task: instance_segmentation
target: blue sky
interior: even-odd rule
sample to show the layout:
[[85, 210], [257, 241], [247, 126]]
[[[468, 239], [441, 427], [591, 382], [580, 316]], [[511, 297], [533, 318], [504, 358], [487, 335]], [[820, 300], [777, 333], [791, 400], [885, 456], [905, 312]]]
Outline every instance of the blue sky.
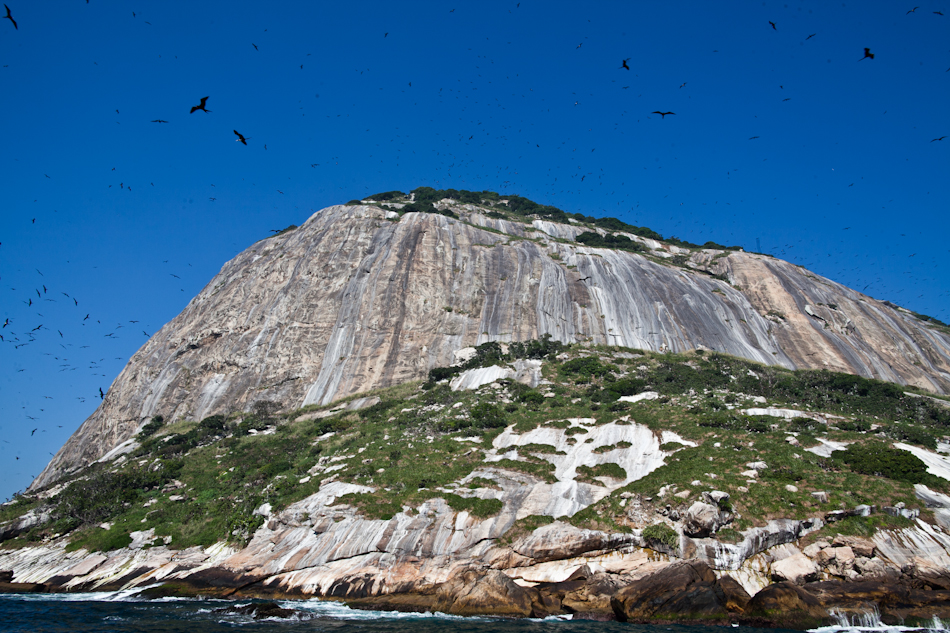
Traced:
[[[891, 2], [507, 2], [180, 2], [75, 0], [47, 3], [7, 1], [19, 28], [0, 19], [0, 191], [0, 320], [9, 320], [0, 343], [0, 498], [24, 488], [89, 414], [131, 355], [201, 289], [227, 260], [272, 230], [303, 222], [316, 210], [381, 191], [427, 186], [514, 193], [573, 212], [609, 216], [695, 242], [713, 241], [771, 253], [871, 295], [950, 323], [950, 1], [916, 0], [920, 9]], [[209, 112], [188, 112], [205, 95]], [[234, 129], [249, 139], [247, 147], [235, 141]]]

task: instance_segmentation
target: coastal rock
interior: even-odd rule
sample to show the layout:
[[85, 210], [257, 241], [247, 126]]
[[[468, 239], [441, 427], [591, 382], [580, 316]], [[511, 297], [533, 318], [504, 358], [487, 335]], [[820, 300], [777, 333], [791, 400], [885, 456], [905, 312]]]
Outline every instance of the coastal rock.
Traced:
[[943, 618], [950, 615], [950, 590], [923, 590], [898, 582], [865, 581], [860, 582], [824, 581], [807, 584], [803, 589], [811, 595], [827, 610], [834, 609], [840, 612], [866, 612], [876, 608], [883, 615], [890, 615], [901, 619], [910, 616], [928, 619], [934, 616]]
[[611, 598], [611, 605], [617, 618], [622, 621], [645, 621], [689, 619], [701, 616], [710, 619], [723, 619], [728, 617], [727, 600], [724, 592], [717, 582], [715, 574], [706, 564], [699, 561], [678, 561], [649, 576], [634, 582]]
[[540, 598], [537, 591], [517, 585], [506, 575], [500, 571], [492, 570], [485, 572], [473, 569], [464, 569], [450, 578], [440, 589], [434, 606], [435, 610], [456, 615], [478, 615], [491, 614], [500, 616], [523, 617], [531, 616]]
[[250, 615], [254, 620], [271, 619], [288, 619], [292, 618], [298, 620], [310, 619], [313, 615], [297, 610], [280, 607], [276, 602], [265, 602], [263, 603], [256, 603], [240, 606], [232, 606], [214, 610], [214, 613]]
[[787, 581], [773, 584], [766, 587], [754, 595], [747, 605], [744, 615], [753, 618], [761, 618], [767, 621], [773, 621], [780, 618], [785, 628], [815, 628], [828, 616], [828, 612], [822, 605], [820, 600], [800, 586]]
[[531, 534], [512, 544], [511, 549], [520, 555], [538, 562], [542, 562], [576, 557], [590, 551], [610, 549], [625, 543], [635, 542], [633, 538], [625, 538], [621, 535], [610, 535], [597, 531], [581, 529], [564, 522], [555, 522], [537, 529]]
[[725, 599], [725, 605], [728, 611], [735, 613], [742, 613], [746, 608], [751, 598], [749, 594], [741, 584], [729, 575], [724, 575], [718, 579], [718, 583], [723, 592]]
[[817, 579], [818, 569], [814, 562], [802, 553], [799, 553], [776, 562], [772, 566], [772, 574], [774, 578], [780, 581], [788, 581], [797, 585], [801, 585], [808, 581]]

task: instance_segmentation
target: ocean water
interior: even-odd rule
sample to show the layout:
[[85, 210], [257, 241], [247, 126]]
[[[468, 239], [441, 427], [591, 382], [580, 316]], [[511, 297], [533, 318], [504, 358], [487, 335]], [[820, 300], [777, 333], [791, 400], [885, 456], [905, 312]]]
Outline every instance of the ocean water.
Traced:
[[[353, 610], [340, 603], [316, 600], [280, 601], [281, 606], [302, 612], [299, 617], [255, 620], [251, 616], [221, 612], [228, 607], [250, 603], [215, 600], [183, 599], [142, 600], [129, 591], [69, 594], [0, 594], [0, 631], [40, 633], [150, 633], [239, 631], [249, 633], [261, 631], [294, 633], [298, 632], [421, 633], [723, 633], [727, 631], [739, 633], [781, 633], [784, 629], [758, 629], [746, 627], [680, 626], [659, 626], [563, 619], [525, 620], [461, 617], [442, 614], [414, 614]], [[882, 626], [874, 613], [852, 622], [842, 618], [837, 626], [821, 627], [816, 633], [882, 632], [895, 633], [920, 629]], [[947, 630], [940, 621], [935, 621], [933, 630]]]

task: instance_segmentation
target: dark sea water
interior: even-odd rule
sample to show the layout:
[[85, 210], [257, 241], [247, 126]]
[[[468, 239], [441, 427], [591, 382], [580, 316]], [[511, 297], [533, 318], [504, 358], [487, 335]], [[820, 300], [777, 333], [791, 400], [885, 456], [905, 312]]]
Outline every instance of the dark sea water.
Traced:
[[[149, 633], [241, 631], [247, 633], [262, 631], [298, 632], [423, 633], [729, 633], [781, 633], [784, 629], [757, 629], [745, 627], [677, 626], [656, 626], [557, 619], [533, 620], [511, 620], [491, 618], [466, 618], [436, 614], [408, 614], [352, 610], [338, 603], [315, 600], [280, 602], [281, 606], [302, 611], [300, 616], [287, 619], [255, 620], [249, 616], [223, 612], [219, 610], [249, 602], [183, 599], [141, 600], [130, 594], [115, 592], [74, 594], [0, 594], [0, 632], [62, 633], [138, 632]], [[840, 633], [848, 631], [877, 631], [898, 633], [909, 629], [881, 626], [871, 615], [869, 621], [819, 629], [816, 633]], [[946, 630], [942, 623], [934, 622], [935, 630]]]

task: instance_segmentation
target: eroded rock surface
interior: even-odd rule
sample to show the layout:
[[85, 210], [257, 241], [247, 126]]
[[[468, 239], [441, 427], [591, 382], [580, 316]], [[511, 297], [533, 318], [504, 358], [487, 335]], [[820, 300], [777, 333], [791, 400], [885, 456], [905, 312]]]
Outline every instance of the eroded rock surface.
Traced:
[[[640, 349], [682, 351], [700, 347], [789, 368], [825, 368], [919, 386], [941, 393], [950, 392], [950, 337], [899, 310], [780, 260], [739, 252], [702, 251], [691, 256], [689, 269], [665, 266], [640, 255], [553, 241], [548, 236], [572, 240], [578, 229], [543, 221], [527, 226], [460, 209], [461, 221], [434, 214], [397, 215], [371, 206], [335, 206], [316, 213], [299, 229], [257, 242], [229, 262], [176, 318], [149, 339], [114, 381], [100, 407], [81, 426], [31, 486], [34, 490], [94, 461], [130, 438], [144, 422], [158, 413], [170, 421], [248, 409], [258, 400], [272, 400], [290, 408], [422, 378], [430, 367], [452, 365], [457, 350], [484, 342], [527, 340], [547, 334], [560, 341], [620, 345]], [[637, 238], [662, 257], [681, 250]], [[731, 285], [702, 271], [727, 276]]]

